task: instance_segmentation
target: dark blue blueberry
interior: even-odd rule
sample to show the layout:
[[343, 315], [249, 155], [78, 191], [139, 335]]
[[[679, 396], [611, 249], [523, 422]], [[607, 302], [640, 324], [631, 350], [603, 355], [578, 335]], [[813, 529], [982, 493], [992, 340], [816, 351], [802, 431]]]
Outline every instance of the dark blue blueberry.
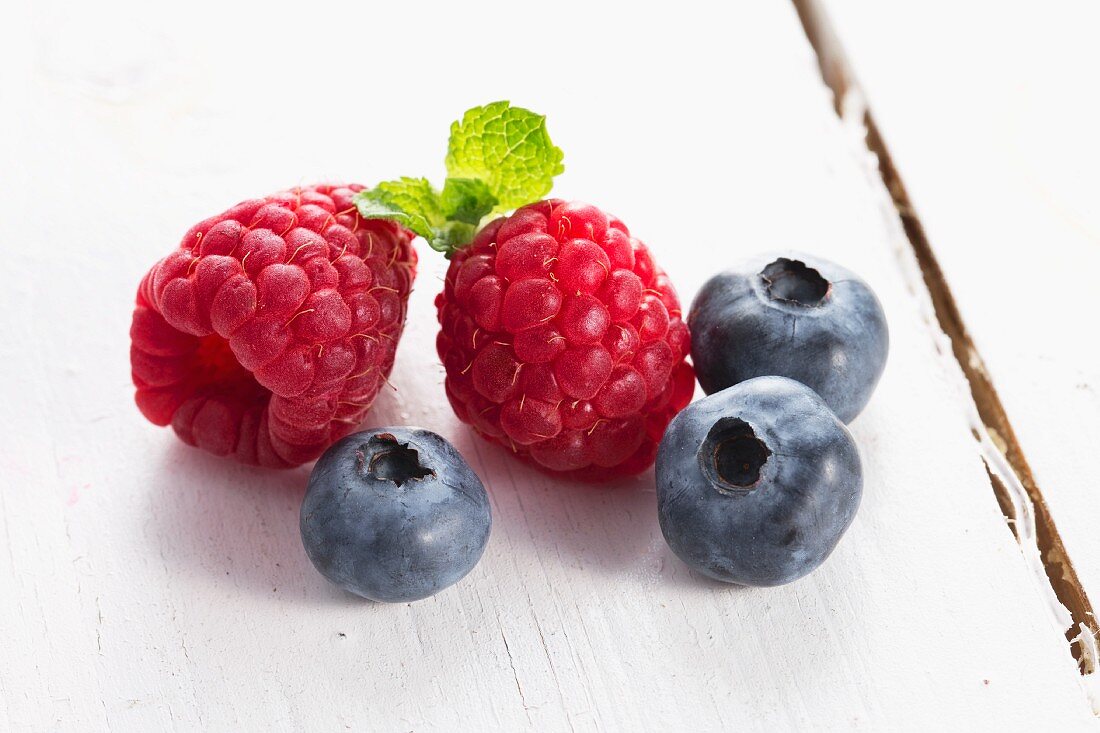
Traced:
[[813, 388], [846, 424], [864, 409], [883, 371], [888, 353], [888, 328], [881, 305], [870, 287], [851, 271], [825, 260], [799, 254], [788, 256], [760, 256], [743, 267], [711, 277], [695, 298], [687, 321], [692, 335], [692, 356], [698, 380], [708, 395], [750, 378], [769, 375], [787, 376]]
[[744, 585], [771, 586], [790, 582], [816, 569], [830, 554], [854, 518], [862, 492], [862, 474], [859, 453], [847, 429], [812, 389], [784, 377], [762, 377], [749, 380], [693, 403], [675, 417], [660, 444], [656, 465], [659, 519], [663, 534], [672, 550], [688, 565], [711, 578]]
[[404, 602], [426, 598], [459, 581], [478, 563], [489, 537], [492, 522], [488, 498], [482, 483], [455, 448], [440, 436], [425, 429], [404, 428], [379, 428], [349, 436], [329, 448], [315, 464], [301, 509], [300, 528], [305, 551], [317, 569], [329, 580], [351, 592], [377, 601]]

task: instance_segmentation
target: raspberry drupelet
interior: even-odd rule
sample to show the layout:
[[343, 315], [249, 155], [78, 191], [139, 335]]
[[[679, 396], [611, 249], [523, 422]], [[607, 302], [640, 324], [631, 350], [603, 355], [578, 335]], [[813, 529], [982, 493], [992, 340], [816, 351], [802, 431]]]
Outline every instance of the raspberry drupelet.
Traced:
[[182, 440], [215, 454], [266, 467], [292, 467], [311, 460], [360, 423], [392, 368], [396, 346], [405, 322], [407, 300], [415, 274], [416, 258], [408, 231], [391, 221], [361, 219], [352, 198], [363, 186], [320, 185], [302, 187], [242, 203], [191, 228], [175, 251], [152, 268], [139, 285], [131, 329], [131, 363], [138, 407], [154, 425], [171, 425]]
[[619, 220], [588, 204], [546, 199], [488, 223], [468, 246], [457, 249], [449, 266], [445, 288], [436, 300], [440, 325], [437, 348], [446, 370], [446, 393], [458, 417], [485, 437], [544, 469], [587, 481], [600, 481], [640, 473], [652, 465], [662, 434], [673, 416], [691, 401], [695, 375], [685, 359], [691, 345], [675, 290], [646, 248]]

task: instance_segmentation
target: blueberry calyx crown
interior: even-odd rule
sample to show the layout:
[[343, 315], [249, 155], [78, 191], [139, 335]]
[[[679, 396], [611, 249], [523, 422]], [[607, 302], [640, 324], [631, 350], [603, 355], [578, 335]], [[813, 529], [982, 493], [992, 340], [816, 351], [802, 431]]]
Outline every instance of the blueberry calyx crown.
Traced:
[[727, 495], [742, 495], [756, 488], [761, 478], [762, 470], [772, 454], [766, 443], [757, 436], [751, 425], [739, 418], [727, 417], [719, 420], [712, 426], [700, 448], [699, 454], [704, 473], [709, 479], [715, 491]]
[[391, 481], [398, 487], [409, 481], [419, 481], [428, 476], [435, 477], [435, 472], [420, 463], [419, 451], [409, 447], [409, 443], [399, 443], [394, 435], [387, 433], [380, 433], [371, 437], [368, 442], [359, 448], [356, 452], [358, 470], [361, 475], [379, 481]]
[[766, 266], [760, 273], [765, 285], [766, 291], [771, 298], [789, 303], [810, 307], [822, 305], [827, 299], [831, 291], [831, 283], [815, 269], [798, 260], [781, 257]]

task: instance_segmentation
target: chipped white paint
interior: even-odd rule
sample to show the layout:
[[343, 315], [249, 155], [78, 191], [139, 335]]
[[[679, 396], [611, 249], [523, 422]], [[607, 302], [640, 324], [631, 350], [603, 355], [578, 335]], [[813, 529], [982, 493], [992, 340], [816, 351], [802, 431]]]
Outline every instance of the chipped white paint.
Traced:
[[[292, 15], [189, 2], [152, 17], [148, 5], [19, 6], [0, 33], [3, 109], [0, 163], [14, 189], [0, 198], [5, 259], [0, 508], [0, 729], [90, 730], [299, 729], [671, 729], [920, 728], [1078, 729], [1093, 723], [1073, 665], [1000, 515], [969, 431], [956, 365], [939, 347], [920, 284], [898, 266], [907, 255], [861, 154], [836, 121], [793, 10], [782, 2], [740, 2], [714, 17], [712, 6], [680, 6], [678, 14], [620, 13], [594, 5], [450, 7], [354, 4]], [[300, 181], [440, 172], [445, 124], [470, 104], [501, 97], [551, 113], [550, 130], [568, 157], [556, 191], [613, 209], [651, 246], [687, 299], [723, 259], [788, 245], [831, 256], [865, 275], [881, 295], [892, 327], [893, 351], [881, 388], [853, 428], [865, 456], [866, 488], [860, 515], [833, 558], [811, 578], [777, 590], [736, 589], [702, 581], [670, 555], [657, 528], [651, 475], [610, 489], [579, 488], [540, 475], [470, 435], [446, 408], [434, 347], [433, 299], [445, 263], [426, 250], [392, 382], [371, 417], [374, 423], [419, 423], [449, 436], [489, 484], [496, 522], [486, 557], [466, 581], [432, 599], [411, 605], [368, 605], [338, 592], [312, 571], [298, 543], [296, 510], [308, 471], [258, 471], [204, 456], [142, 421], [130, 399], [126, 336], [134, 287], [143, 272], [195, 219], [246, 196]], [[110, 46], [111, 63], [91, 58]]]
[[[1100, 59], [1094, 31], [1100, 26], [1100, 7], [1086, 0], [1059, 0], [1037, 15], [1021, 4], [955, 3], [944, 0], [884, 4], [862, 0], [820, 0], [870, 106], [979, 353], [998, 393], [1083, 586], [1094, 602], [1100, 597], [1100, 492], [1095, 491], [1093, 449], [1100, 437], [1100, 350], [1090, 325], [1096, 312], [1097, 272], [1100, 267], [1100, 155], [1100, 104], [1090, 91]], [[1041, 582], [1047, 584], [1034, 544], [1034, 511], [1029, 498], [1007, 465], [1001, 471], [1017, 508], [1017, 525]], [[1004, 462], [992, 444], [1003, 438], [992, 434], [984, 439], [992, 459]], [[1092, 675], [1094, 705], [1100, 713], [1100, 675]], [[1060, 606], [1056, 617], [1064, 629], [1072, 623]]]
[[[968, 423], [977, 442], [977, 449], [990, 473], [999, 479], [1012, 505], [1013, 519], [1008, 520], [1012, 525], [1023, 556], [1038, 592], [1043, 596], [1052, 621], [1059, 630], [1065, 632], [1073, 625], [1072, 615], [1058, 598], [1047, 576], [1037, 539], [1035, 509], [1032, 500], [1002, 451], [995, 443], [989, 429], [983, 423], [977, 407], [966, 392], [965, 377], [960, 374], [961, 379], [956, 382], [958, 389], [958, 402], [967, 413]], [[861, 88], [854, 85], [845, 90], [840, 106], [841, 122], [854, 147], [866, 146], [868, 106]], [[896, 214], [896, 205], [885, 188], [873, 185], [880, 210], [884, 213], [885, 226], [899, 242], [906, 237], [901, 221]], [[951, 353], [952, 345], [949, 337], [938, 328], [938, 318], [930, 298], [921, 296], [918, 300], [922, 319], [932, 327], [932, 337], [941, 353]], [[899, 265], [908, 284], [916, 293], [925, 291], [920, 265], [909, 248], [898, 250]], [[864, 157], [864, 169], [869, 181], [882, 180], [878, 158], [870, 153]]]
[[1079, 623], [1077, 627], [1078, 634], [1071, 641], [1079, 644], [1082, 651], [1083, 663], [1095, 671], [1085, 676], [1084, 681], [1092, 706], [1093, 712], [1100, 717], [1100, 674], [1095, 670], [1100, 670], [1100, 647], [1097, 640], [1097, 635], [1083, 623]]

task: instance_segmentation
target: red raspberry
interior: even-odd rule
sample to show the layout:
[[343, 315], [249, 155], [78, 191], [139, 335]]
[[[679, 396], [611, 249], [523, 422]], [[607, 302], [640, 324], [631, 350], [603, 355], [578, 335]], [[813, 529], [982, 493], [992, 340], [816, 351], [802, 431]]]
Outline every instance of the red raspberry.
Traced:
[[182, 440], [213, 453], [268, 467], [291, 467], [311, 460], [360, 423], [392, 367], [396, 345], [403, 328], [416, 261], [410, 233], [390, 221], [360, 219], [351, 197], [363, 186], [319, 185], [299, 188], [242, 203], [191, 228], [177, 250], [154, 266], [139, 285], [131, 329], [131, 363], [138, 407], [154, 425], [171, 425]]
[[684, 359], [689, 350], [689, 336], [675, 291], [642, 242], [631, 237], [624, 223], [590, 205], [546, 199], [488, 224], [468, 247], [460, 249], [451, 260], [443, 293], [436, 300], [441, 329], [436, 346], [447, 371], [446, 392], [457, 415], [484, 436], [543, 468], [585, 480], [596, 481], [639, 473], [653, 464], [659, 440], [672, 417], [690, 402], [694, 387], [694, 372]]

